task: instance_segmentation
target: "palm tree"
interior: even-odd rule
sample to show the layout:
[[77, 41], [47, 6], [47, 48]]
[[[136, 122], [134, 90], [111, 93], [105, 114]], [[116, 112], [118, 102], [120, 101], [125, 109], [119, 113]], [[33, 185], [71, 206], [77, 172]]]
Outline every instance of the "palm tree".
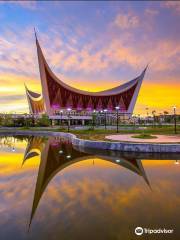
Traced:
[[155, 115], [156, 111], [154, 110], [152, 111], [153, 119], [153, 124], [155, 127]]
[[164, 113], [164, 123], [166, 118], [165, 116], [169, 114], [167, 111], [162, 112]]
[[170, 112], [164, 111], [164, 115], [168, 115], [169, 113]]

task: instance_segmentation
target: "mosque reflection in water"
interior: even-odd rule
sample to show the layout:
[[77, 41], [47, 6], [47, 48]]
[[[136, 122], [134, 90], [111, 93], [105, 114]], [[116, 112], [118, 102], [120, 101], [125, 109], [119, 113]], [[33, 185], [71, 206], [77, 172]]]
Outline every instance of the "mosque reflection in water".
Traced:
[[[30, 137], [23, 161], [23, 165], [28, 159], [40, 154], [41, 158], [36, 185], [33, 203], [30, 222], [31, 223], [41, 197], [46, 188], [48, 184], [55, 175], [63, 169], [77, 162], [82, 161], [86, 159], [91, 159], [93, 154], [93, 149], [85, 149], [80, 151], [74, 147], [72, 147], [71, 141], [67, 139], [60, 138], [56, 138], [50, 137], [47, 142], [44, 138], [38, 137]], [[134, 172], [143, 177], [145, 181], [150, 188], [150, 185], [142, 164], [141, 161], [133, 158], [123, 157], [117, 154], [112, 154], [108, 151], [104, 153], [98, 152], [96, 150], [96, 155], [104, 159], [104, 160], [109, 161], [122, 166]]]
[[[72, 146], [70, 139], [61, 137], [44, 137], [33, 136], [29, 137], [24, 137], [27, 141], [27, 145], [22, 162], [22, 169], [30, 159], [36, 156], [40, 156], [40, 162], [36, 182], [35, 191], [34, 191], [32, 207], [29, 222], [29, 230], [31, 230], [31, 225], [41, 199], [48, 185], [57, 174], [64, 169], [74, 164], [88, 159], [92, 159], [92, 164], [94, 164], [94, 160], [93, 160], [95, 156], [106, 161], [120, 166], [130, 171], [138, 176], [143, 179], [146, 186], [149, 192], [153, 192], [153, 187], [152, 187], [142, 163], [142, 159], [147, 159], [151, 160], [156, 159], [160, 159], [162, 160], [169, 159], [173, 160], [178, 165], [178, 154], [159, 154], [125, 153], [121, 153], [117, 151], [111, 151], [88, 149], [82, 147]], [[10, 138], [6, 137], [8, 138], [4, 138], [3, 143], [10, 147], [12, 151], [15, 151], [15, 138]], [[16, 139], [21, 138], [20, 136], [16, 136]]]

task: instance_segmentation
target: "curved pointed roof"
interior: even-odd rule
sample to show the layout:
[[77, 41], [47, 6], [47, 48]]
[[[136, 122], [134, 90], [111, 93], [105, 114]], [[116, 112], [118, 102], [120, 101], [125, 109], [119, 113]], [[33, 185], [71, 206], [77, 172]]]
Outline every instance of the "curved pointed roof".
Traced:
[[42, 95], [38, 93], [32, 91], [28, 89], [26, 84], [24, 84], [26, 91], [27, 95], [33, 100], [40, 100], [42, 97]]
[[42, 95], [38, 93], [31, 91], [27, 88], [26, 84], [24, 84], [26, 92], [27, 100], [28, 100], [29, 110], [31, 114], [36, 114], [43, 113], [44, 111], [44, 101]]
[[143, 80], [147, 67], [144, 69], [140, 75], [132, 80], [118, 86], [110, 89], [96, 92], [92, 92], [78, 89], [71, 86], [70, 86], [57, 77], [52, 71], [49, 66], [45, 58], [39, 43], [36, 33], [35, 32], [37, 51], [38, 55], [38, 59], [42, 59], [45, 67], [46, 74], [48, 74], [59, 84], [70, 91], [80, 94], [86, 95], [97, 96], [105, 96], [114, 95], [122, 93], [126, 91], [137, 84], [138, 82]]

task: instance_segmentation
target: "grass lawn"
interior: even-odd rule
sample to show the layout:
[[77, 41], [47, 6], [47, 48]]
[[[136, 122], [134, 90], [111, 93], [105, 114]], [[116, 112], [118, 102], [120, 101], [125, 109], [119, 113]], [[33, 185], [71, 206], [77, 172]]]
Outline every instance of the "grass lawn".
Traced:
[[[83, 139], [101, 141], [99, 140], [108, 141], [112, 141], [105, 138], [107, 135], [122, 134], [139, 134], [139, 137], [142, 138], [146, 139], [151, 138], [157, 138], [153, 136], [150, 135], [162, 134], [160, 135], [174, 135], [174, 127], [172, 126], [164, 126], [160, 127], [154, 127], [156, 128], [151, 127], [147, 127], [147, 129], [131, 129], [131, 130], [127, 128], [128, 129], [119, 130], [118, 134], [116, 131], [116, 129], [112, 130], [98, 129], [92, 130], [94, 129], [82, 130], [71, 130], [70, 132], [75, 134], [78, 137]], [[179, 137], [180, 131], [180, 126], [178, 126], [177, 130]]]
[[148, 134], [139, 134], [137, 135], [133, 135], [132, 138], [146, 139], [155, 139], [158, 137]]
[[[155, 126], [157, 127], [148, 126], [144, 129], [140, 129], [134, 128], [130, 129], [126, 126], [122, 125], [124, 126], [119, 126], [119, 132], [117, 133], [115, 128], [111, 130], [107, 129], [108, 130], [102, 129], [95, 129], [93, 130], [92, 128], [86, 129], [82, 129], [78, 130], [70, 128], [70, 133], [77, 135], [77, 137], [85, 139], [94, 140], [101, 140], [112, 141], [105, 139], [105, 136], [114, 134], [139, 134], [139, 137], [144, 139], [145, 138], [152, 138], [154, 137], [150, 135], [162, 134], [163, 135], [174, 135], [174, 126]], [[19, 128], [19, 130], [24, 130], [24, 131], [28, 130], [35, 131], [46, 131], [63, 132], [67, 132], [67, 127], [60, 128], [56, 127], [48, 127], [44, 128], [38, 127], [32, 127], [28, 128], [24, 127], [23, 128]], [[178, 124], [177, 128], [177, 132], [176, 136], [180, 136], [180, 127]], [[6, 130], [2, 128], [0, 131], [6, 132], [8, 130]], [[121, 130], [120, 127], [124, 127]]]
[[[118, 134], [116, 131], [116, 129], [112, 130], [98, 129], [92, 130], [94, 129], [82, 130], [71, 130], [71, 133], [73, 133], [79, 137], [80, 138], [92, 140], [101, 140], [112, 141], [104, 138], [108, 135], [121, 134], [139, 134], [139, 137], [142, 138], [153, 138], [155, 137], [150, 135], [154, 135], [158, 134], [167, 135], [174, 135], [174, 127], [170, 126], [165, 126], [161, 127], [154, 127], [156, 128], [151, 127], [147, 127], [147, 129], [131, 129], [131, 130], [127, 128], [128, 129], [119, 130]], [[178, 125], [177, 132], [179, 133], [178, 136], [180, 133], [180, 128]]]

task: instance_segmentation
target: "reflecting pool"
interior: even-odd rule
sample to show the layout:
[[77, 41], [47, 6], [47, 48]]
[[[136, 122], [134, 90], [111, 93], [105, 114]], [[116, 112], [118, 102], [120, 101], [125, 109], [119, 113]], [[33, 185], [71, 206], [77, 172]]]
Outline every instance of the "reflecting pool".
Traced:
[[[11, 137], [0, 137], [0, 240], [48, 239], [77, 240], [90, 240], [143, 239], [180, 239], [180, 173], [179, 154], [162, 154], [122, 153], [110, 151], [102, 151], [73, 147], [69, 139], [57, 137], [29, 137], [21, 136]], [[151, 229], [174, 229], [173, 234], [144, 234], [138, 237], [134, 232], [136, 227]]]

